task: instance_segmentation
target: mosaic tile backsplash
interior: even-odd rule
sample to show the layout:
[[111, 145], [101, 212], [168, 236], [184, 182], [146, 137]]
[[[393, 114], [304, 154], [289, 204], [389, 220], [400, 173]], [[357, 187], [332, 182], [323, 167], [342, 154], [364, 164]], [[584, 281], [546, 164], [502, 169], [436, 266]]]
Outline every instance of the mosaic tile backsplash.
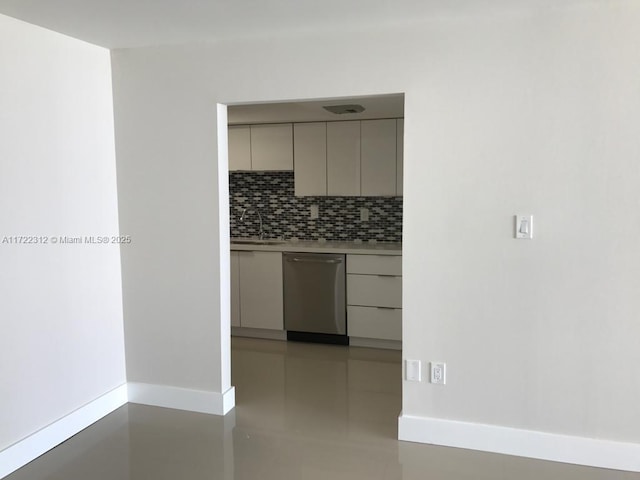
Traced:
[[[375, 240], [379, 242], [402, 242], [402, 197], [295, 197], [294, 192], [294, 172], [230, 172], [229, 177], [230, 201], [230, 232], [232, 237], [254, 237], [259, 235], [259, 218], [254, 209], [259, 210], [263, 220], [263, 229], [265, 238], [276, 238], [310, 240], [349, 241], [359, 240], [366, 241]], [[310, 218], [310, 205], [319, 205], [319, 218], [314, 220]], [[363, 207], [369, 209], [369, 220], [365, 222], [360, 221], [360, 211]], [[245, 208], [249, 208], [243, 222], [240, 218]]]

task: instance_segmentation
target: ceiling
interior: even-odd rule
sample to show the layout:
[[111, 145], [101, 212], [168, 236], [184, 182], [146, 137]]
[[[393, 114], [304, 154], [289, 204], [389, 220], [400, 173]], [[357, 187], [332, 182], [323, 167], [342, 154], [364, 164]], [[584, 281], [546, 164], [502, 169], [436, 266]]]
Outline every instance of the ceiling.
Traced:
[[[387, 95], [345, 98], [303, 102], [274, 103], [228, 106], [228, 124], [235, 124], [323, 121], [350, 120], [381, 118], [399, 118], [404, 117], [404, 94]], [[364, 112], [351, 114], [336, 114], [326, 111], [323, 106], [343, 105], [346, 104], [359, 104], [365, 108]]]
[[485, 13], [519, 9], [555, 8], [569, 4], [612, 0], [0, 0], [0, 13], [10, 16], [107, 48], [121, 48], [188, 43], [245, 37], [283, 35], [303, 32], [349, 30], [370, 27], [400, 26], [437, 17], [481, 12]]

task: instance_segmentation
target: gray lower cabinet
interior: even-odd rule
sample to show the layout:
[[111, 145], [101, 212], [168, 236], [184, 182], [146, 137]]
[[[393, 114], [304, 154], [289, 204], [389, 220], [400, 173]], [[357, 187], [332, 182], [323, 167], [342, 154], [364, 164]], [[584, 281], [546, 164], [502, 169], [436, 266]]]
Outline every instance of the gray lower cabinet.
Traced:
[[400, 341], [402, 340], [402, 310], [398, 308], [366, 307], [365, 306], [347, 306], [349, 336], [355, 337]]
[[231, 251], [231, 325], [235, 327], [275, 330], [283, 331], [283, 292], [282, 269], [282, 252], [245, 251]]
[[[395, 342], [397, 349], [402, 338], [402, 256], [393, 255], [347, 254], [346, 276], [347, 334], [355, 345], [354, 339]], [[231, 326], [259, 330], [284, 331], [284, 303], [282, 257], [282, 252], [250, 251], [231, 251]]]
[[240, 314], [240, 286], [239, 263], [240, 252], [232, 251], [230, 254], [230, 288], [231, 308], [230, 306], [231, 314], [231, 327], [241, 327]]
[[349, 254], [347, 258], [347, 311], [348, 333], [350, 337], [384, 340], [402, 341], [402, 287], [401, 256], [363, 255], [357, 255]]

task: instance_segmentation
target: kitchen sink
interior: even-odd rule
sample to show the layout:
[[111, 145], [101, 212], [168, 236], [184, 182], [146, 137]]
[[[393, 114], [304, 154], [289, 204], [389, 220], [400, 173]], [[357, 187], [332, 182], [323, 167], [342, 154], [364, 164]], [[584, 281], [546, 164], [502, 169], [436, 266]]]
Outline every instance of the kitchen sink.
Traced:
[[233, 238], [230, 240], [231, 244], [252, 245], [280, 245], [286, 242], [282, 240], [272, 239], [245, 239]]

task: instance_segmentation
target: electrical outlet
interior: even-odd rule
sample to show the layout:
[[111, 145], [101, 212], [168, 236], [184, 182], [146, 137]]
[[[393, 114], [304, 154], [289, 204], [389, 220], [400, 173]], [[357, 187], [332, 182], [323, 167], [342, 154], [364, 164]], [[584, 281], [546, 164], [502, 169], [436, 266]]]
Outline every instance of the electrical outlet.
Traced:
[[368, 208], [363, 207], [361, 208], [360, 209], [360, 218], [361, 222], [368, 222], [369, 220], [369, 213], [370, 213]]
[[446, 384], [446, 363], [440, 362], [430, 362], [430, 383], [444, 385]]
[[405, 379], [408, 381], [421, 382], [421, 364], [420, 360], [405, 360]]
[[319, 206], [314, 204], [310, 206], [310, 219], [314, 220], [319, 218]]

